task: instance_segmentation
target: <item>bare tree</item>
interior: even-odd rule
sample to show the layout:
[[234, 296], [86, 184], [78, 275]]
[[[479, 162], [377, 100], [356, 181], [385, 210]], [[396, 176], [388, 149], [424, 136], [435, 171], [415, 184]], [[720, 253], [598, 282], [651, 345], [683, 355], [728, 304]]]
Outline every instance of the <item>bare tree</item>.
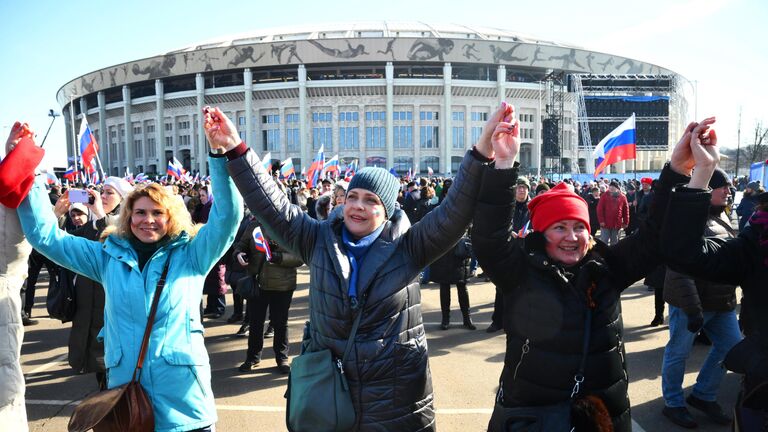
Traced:
[[746, 160], [750, 164], [758, 161], [762, 161], [766, 160], [767, 147], [766, 143], [766, 139], [768, 135], [768, 129], [764, 127], [762, 121], [757, 121], [755, 125], [754, 134], [754, 139], [751, 145], [746, 146], [745, 151]]

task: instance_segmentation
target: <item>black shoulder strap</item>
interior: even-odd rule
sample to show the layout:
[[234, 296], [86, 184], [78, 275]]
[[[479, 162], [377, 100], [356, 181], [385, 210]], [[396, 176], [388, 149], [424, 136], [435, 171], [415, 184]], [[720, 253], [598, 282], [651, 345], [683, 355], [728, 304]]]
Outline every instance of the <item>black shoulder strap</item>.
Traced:
[[363, 314], [365, 301], [367, 296], [363, 296], [363, 300], [358, 305], [356, 317], [353, 324], [352, 329], [349, 336], [342, 359], [342, 361], [347, 358], [349, 354], [354, 343], [354, 341], [360, 322], [362, 314]]
[[588, 356], [591, 333], [592, 309], [588, 307], [587, 309], [585, 321], [583, 342], [582, 351], [582, 355], [578, 372], [574, 377], [574, 385], [571, 396], [571, 399], [578, 394], [580, 389], [580, 385], [584, 380], [584, 376], [587, 358]]

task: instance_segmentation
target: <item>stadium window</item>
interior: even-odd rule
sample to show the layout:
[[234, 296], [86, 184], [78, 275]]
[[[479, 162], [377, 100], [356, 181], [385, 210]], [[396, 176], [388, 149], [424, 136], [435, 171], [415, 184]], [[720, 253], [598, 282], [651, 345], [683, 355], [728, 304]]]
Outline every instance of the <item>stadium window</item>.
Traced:
[[299, 129], [286, 129], [286, 142], [288, 151], [298, 151], [300, 148]]
[[397, 156], [394, 158], [394, 162], [393, 166], [395, 170], [398, 174], [405, 174], [409, 169], [412, 170], [413, 168], [413, 158], [409, 156]]
[[464, 128], [462, 127], [452, 127], [452, 133], [453, 149], [464, 149], [465, 145]]
[[140, 140], [134, 140], [134, 147], [135, 157], [143, 157], [142, 154], [143, 154], [142, 150], [142, 140], [138, 139]]
[[173, 137], [168, 136], [166, 137], [165, 138], [165, 144], [166, 148], [170, 148], [173, 147]]
[[471, 130], [471, 141], [473, 145], [477, 143], [482, 133], [482, 127], [472, 127]]
[[460, 169], [461, 163], [463, 159], [462, 157], [451, 156], [451, 172], [453, 173], [457, 173]]
[[339, 130], [339, 144], [340, 142], [339, 150], [355, 150], [359, 149], [359, 127], [340, 127]]
[[452, 121], [464, 121], [465, 119], [465, 113], [463, 112], [452, 112]]
[[487, 121], [488, 115], [488, 113], [484, 112], [472, 112], [471, 116], [471, 120], [474, 121], [480, 121], [484, 122]]
[[439, 132], [439, 128], [436, 126], [420, 126], [420, 147], [429, 149], [432, 148], [438, 148], [439, 146], [438, 136]]
[[238, 119], [238, 124], [241, 125], [245, 125], [246, 123], [246, 118], [243, 116], [239, 116]]
[[425, 156], [421, 158], [418, 171], [420, 173], [428, 173], [428, 168], [432, 168], [433, 172], [439, 172], [439, 157], [435, 156]]
[[413, 126], [395, 126], [393, 129], [394, 134], [394, 138], [393, 143], [394, 148], [403, 149], [413, 149]]

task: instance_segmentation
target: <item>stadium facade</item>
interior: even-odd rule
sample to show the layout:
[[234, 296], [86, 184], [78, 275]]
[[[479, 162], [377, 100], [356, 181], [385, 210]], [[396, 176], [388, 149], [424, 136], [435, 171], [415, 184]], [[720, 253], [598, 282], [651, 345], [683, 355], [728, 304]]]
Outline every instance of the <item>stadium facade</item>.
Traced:
[[[613, 172], [660, 170], [675, 132], [682, 128], [687, 107], [681, 88], [684, 78], [667, 69], [649, 63], [501, 30], [453, 25], [435, 26], [418, 22], [368, 22], [271, 29], [203, 43], [159, 55], [108, 67], [78, 77], [64, 85], [57, 94], [67, 125], [68, 155], [74, 153], [72, 132], [85, 114], [101, 147], [99, 156], [106, 173], [121, 176], [125, 171], [163, 174], [168, 160], [175, 155], [187, 169], [206, 173], [207, 146], [199, 118], [203, 105], [218, 106], [233, 119], [242, 138], [260, 155], [270, 152], [275, 161], [291, 157], [298, 173], [309, 165], [317, 150], [323, 145], [326, 158], [338, 153], [343, 165], [358, 158], [361, 166], [393, 167], [398, 171], [454, 173], [464, 152], [474, 144], [489, 114], [505, 99], [517, 106], [523, 144], [519, 158], [523, 172], [543, 174], [581, 172], [589, 170], [589, 143], [583, 139], [587, 130], [593, 145], [632, 112], [638, 115], [638, 159], [613, 165]], [[579, 118], [589, 118], [588, 129], [580, 127]]]

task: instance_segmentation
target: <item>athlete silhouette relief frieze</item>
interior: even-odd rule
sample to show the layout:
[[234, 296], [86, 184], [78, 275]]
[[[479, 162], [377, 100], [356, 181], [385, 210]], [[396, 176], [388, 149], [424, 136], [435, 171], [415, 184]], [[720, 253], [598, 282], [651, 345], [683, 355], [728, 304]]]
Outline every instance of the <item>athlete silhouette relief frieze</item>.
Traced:
[[435, 40], [427, 39], [420, 39], [415, 42], [409, 50], [407, 54], [408, 59], [414, 61], [424, 61], [434, 59], [436, 56], [440, 61], [444, 61], [444, 56], [450, 53], [454, 47], [454, 42], [448, 39], [441, 39], [443, 38]]
[[604, 62], [598, 62], [597, 64], [601, 66], [602, 66], [602, 72], [605, 72], [606, 68], [610, 65], [612, 65], [614, 60], [613, 57], [608, 57], [608, 59]]
[[133, 64], [132, 71], [134, 75], [144, 75], [148, 74], [148, 79], [162, 78], [170, 75], [172, 69], [176, 62], [176, 58], [175, 54], [166, 54], [162, 60], [152, 60], [146, 67], [142, 68], [137, 64]]
[[517, 43], [508, 50], [505, 50], [493, 44], [489, 44], [489, 48], [493, 56], [493, 62], [498, 64], [501, 60], [511, 62], [519, 62], [526, 61], [529, 57], [517, 57], [513, 55], [514, 51], [522, 45], [521, 43]]
[[535, 64], [534, 63], [547, 60], [543, 57], [541, 57], [542, 50], [541, 47], [536, 47], [533, 57], [530, 64], [531, 66]]
[[365, 51], [365, 45], [359, 44], [354, 48], [347, 39], [346, 41], [348, 48], [344, 50], [335, 49], [324, 46], [317, 41], [309, 39], [308, 42], [316, 47], [320, 50], [327, 55], [338, 58], [348, 59], [357, 57], [360, 55], [369, 55], [369, 53]]
[[80, 87], [81, 86], [85, 93], [93, 93], [94, 89], [93, 84], [94, 84], [96, 77], [92, 78], [90, 82], [89, 82], [84, 78], [86, 77], [81, 77]]
[[625, 59], [623, 62], [616, 66], [616, 69], [619, 70], [626, 65], [628, 69], [622, 73], [629, 74], [643, 74], [643, 64], [637, 64], [633, 61], [629, 59]]
[[228, 66], [237, 66], [241, 64], [250, 59], [254, 64], [258, 62], [264, 55], [264, 52], [261, 52], [259, 56], [255, 58], [253, 56], [254, 52], [254, 48], [251, 46], [246, 46], [241, 49], [237, 48], [239, 47], [230, 46], [222, 52], [222, 56], [226, 56], [229, 51], [233, 49], [236, 53], [236, 56], [231, 60], [229, 61]]
[[464, 51], [462, 55], [469, 60], [473, 59], [473, 58], [478, 61], [482, 60], [472, 52], [480, 53], [479, 52], [475, 47], [475, 43], [471, 43], [473, 44], [465, 44], [461, 47]]
[[[296, 51], [296, 43], [292, 42], [293, 43], [277, 44], [272, 44], [271, 49], [271, 58], [277, 58], [279, 64], [286, 64], [290, 62], [292, 58], [296, 58], [300, 64], [304, 62], [299, 56]], [[282, 55], [284, 51], [288, 52], [287, 56], [285, 60], [282, 59]]]
[[576, 58], [576, 49], [570, 49], [569, 52], [559, 56], [550, 56], [549, 59], [550, 61], [555, 60], [562, 60], [562, 64], [561, 69], [568, 70], [572, 69], [571, 65], [574, 65], [581, 69], [585, 68], [580, 64], [578, 62]]
[[380, 50], [377, 50], [377, 53], [383, 54], [387, 54], [388, 53], [392, 56], [392, 60], [395, 61], [394, 51], [393, 50], [393, 46], [395, 42], [398, 39], [394, 38], [390, 40], [387, 43], [386, 49], [384, 51]]

